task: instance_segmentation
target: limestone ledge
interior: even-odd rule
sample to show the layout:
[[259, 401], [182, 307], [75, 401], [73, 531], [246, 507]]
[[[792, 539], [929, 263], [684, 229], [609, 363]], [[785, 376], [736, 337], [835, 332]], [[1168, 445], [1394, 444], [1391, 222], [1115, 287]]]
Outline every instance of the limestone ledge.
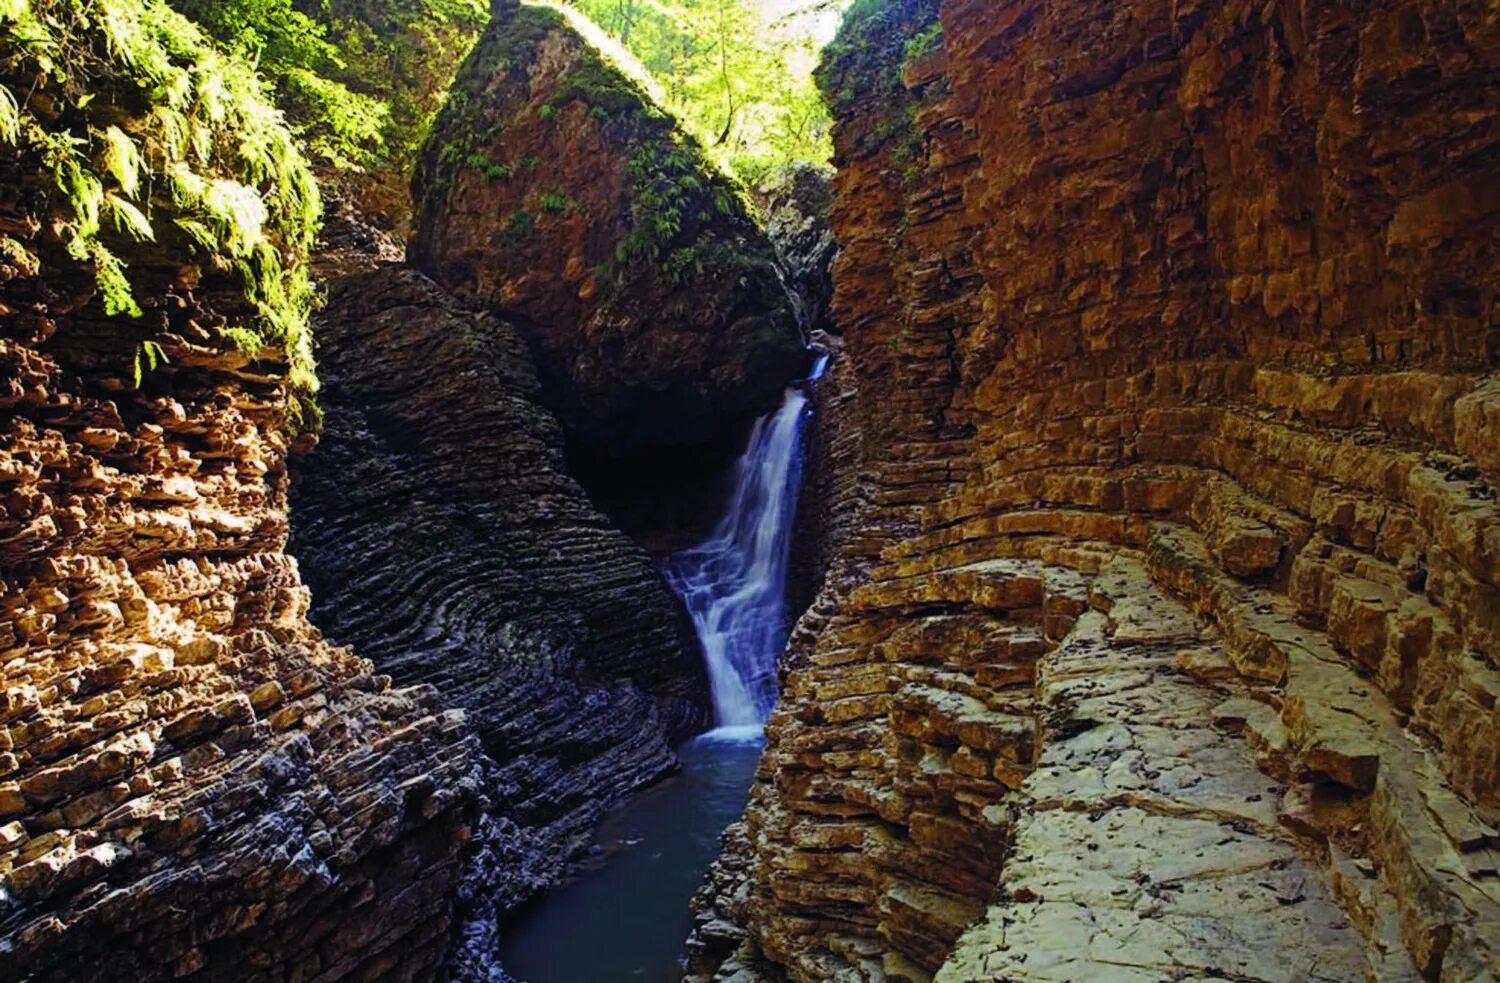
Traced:
[[[825, 73], [836, 108], [835, 316], [843, 330], [863, 440], [848, 467], [862, 485], [859, 511], [823, 594], [797, 629], [785, 661], [786, 692], [744, 823], [700, 898], [693, 980], [1291, 979], [1476, 980], [1496, 977], [1500, 606], [1497, 533], [1494, 106], [1485, 100], [1500, 39], [1479, 8], [1404, 1], [1259, 9], [1245, 3], [904, 1], [861, 23]], [[908, 40], [941, 32], [920, 58], [907, 58]]]

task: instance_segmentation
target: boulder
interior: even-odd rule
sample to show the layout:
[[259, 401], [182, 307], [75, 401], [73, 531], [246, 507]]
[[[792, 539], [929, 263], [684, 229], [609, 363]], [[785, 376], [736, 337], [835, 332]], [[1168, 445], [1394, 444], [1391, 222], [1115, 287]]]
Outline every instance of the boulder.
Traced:
[[457, 293], [506, 311], [533, 350], [545, 398], [575, 439], [592, 452], [621, 457], [715, 442], [776, 402], [784, 386], [806, 366], [803, 332], [768, 238], [759, 228], [741, 188], [713, 166], [702, 147], [655, 102], [647, 86], [587, 35], [603, 35], [559, 8], [499, 2], [492, 23], [461, 70], [449, 103], [435, 124], [413, 180], [418, 214], [409, 256], [414, 265]]

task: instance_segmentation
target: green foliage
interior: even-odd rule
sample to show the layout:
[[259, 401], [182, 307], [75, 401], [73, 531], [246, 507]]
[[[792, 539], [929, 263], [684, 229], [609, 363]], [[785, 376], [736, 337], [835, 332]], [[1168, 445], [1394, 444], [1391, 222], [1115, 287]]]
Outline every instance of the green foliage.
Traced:
[[169, 363], [170, 359], [158, 343], [150, 340], [142, 340], [137, 346], [133, 361], [133, 369], [132, 382], [133, 388], [139, 389], [146, 374], [155, 370], [159, 365]]
[[[21, 158], [22, 167], [47, 177], [35, 207], [46, 213], [45, 232], [72, 260], [93, 271], [99, 302], [107, 315], [139, 318], [142, 313], [122, 258], [158, 239], [166, 247], [201, 251], [206, 266], [236, 276], [252, 313], [228, 330], [255, 331], [261, 342], [284, 346], [292, 359], [294, 385], [305, 392], [315, 387], [307, 319], [314, 299], [305, 264], [321, 207], [312, 175], [280, 113], [263, 100], [259, 79], [246, 61], [220, 52], [197, 27], [159, 0], [0, 0], [0, 140]], [[156, 349], [137, 353], [137, 365], [155, 366], [162, 354]], [[120, 109], [140, 106], [133, 117]]]
[[535, 231], [535, 216], [524, 210], [517, 210], [510, 215], [506, 223], [496, 237], [499, 245], [515, 245], [529, 238]]
[[558, 190], [548, 190], [541, 193], [539, 205], [543, 212], [556, 214], [567, 211], [572, 205], [571, 200]]
[[431, 118], [441, 104], [456, 67], [486, 20], [485, 0], [169, 0], [173, 6], [203, 26], [219, 43], [255, 62], [265, 80], [267, 94], [274, 97], [311, 153], [336, 169], [369, 169], [403, 174], [409, 169]]
[[[829, 115], [811, 79], [817, 56], [817, 41], [792, 15], [768, 24], [762, 12], [765, 5], [754, 0], [568, 0], [632, 53], [660, 87], [663, 101], [721, 165], [753, 185], [777, 168], [799, 161], [826, 163], [832, 154]], [[804, 16], [836, 11], [846, 0], [804, 5]]]
[[836, 115], [847, 110], [862, 96], [874, 97], [874, 106], [885, 100], [905, 101], [906, 95], [901, 78], [902, 66], [917, 52], [925, 52], [926, 46], [940, 43], [942, 37], [937, 15], [938, 0], [855, 0], [846, 12], [835, 37], [826, 47], [814, 78]]
[[941, 47], [944, 40], [943, 28], [941, 22], [934, 22], [925, 30], [908, 41], [904, 48], [903, 66], [909, 65], [927, 56]]

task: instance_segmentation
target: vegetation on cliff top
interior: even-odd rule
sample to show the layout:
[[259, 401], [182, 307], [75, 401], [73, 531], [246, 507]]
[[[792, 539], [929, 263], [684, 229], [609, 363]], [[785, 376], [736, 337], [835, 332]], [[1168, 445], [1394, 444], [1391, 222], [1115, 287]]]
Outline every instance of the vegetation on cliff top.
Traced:
[[315, 387], [307, 319], [314, 299], [305, 264], [321, 208], [313, 175], [280, 113], [263, 98], [260, 81], [247, 61], [219, 51], [194, 24], [159, 0], [0, 0], [0, 160], [40, 182], [23, 188], [45, 240], [58, 242], [69, 259], [92, 271], [106, 315], [138, 318], [143, 312], [125, 258], [155, 249], [201, 263], [237, 279], [254, 315], [244, 323], [228, 323], [222, 331], [243, 348], [258, 349], [264, 340], [289, 352], [294, 387], [307, 392]]
[[405, 184], [428, 126], [444, 100], [455, 71], [487, 20], [486, 0], [169, 0], [172, 6], [196, 21], [221, 45], [253, 62], [263, 79], [266, 93], [282, 110], [324, 180], [361, 190], [383, 184], [378, 195], [363, 194], [365, 211], [405, 212]]
[[[746, 264], [770, 263], [769, 245], [760, 239], [761, 253], [747, 241], [739, 243], [737, 255], [725, 230], [753, 231], [752, 206], [740, 185], [717, 167], [698, 139], [658, 104], [663, 92], [649, 73], [591, 22], [568, 7], [528, 1], [502, 13], [480, 41], [459, 75], [446, 107], [436, 120], [416, 184], [431, 208], [449, 190], [459, 171], [478, 170], [494, 181], [534, 172], [536, 159], [496, 162], [488, 152], [514, 121], [497, 116], [491, 80], [527, 68], [537, 59], [547, 35], [557, 30], [581, 38], [574, 60], [536, 111], [536, 118], [546, 123], [558, 109], [576, 100], [585, 103], [597, 124], [609, 123], [628, 147], [631, 182], [630, 228], [595, 274], [606, 304], [636, 290], [625, 287], [651, 278], [681, 285], [713, 268], [727, 273]], [[499, 232], [499, 245], [513, 246], [536, 233], [536, 214], [517, 210]], [[557, 213], [566, 202], [556, 190], [541, 190], [535, 211]]]
[[846, 12], [835, 36], [825, 48], [820, 63], [814, 73], [814, 80], [836, 115], [863, 96], [891, 97], [904, 94], [900, 72], [905, 64], [928, 53], [942, 43], [942, 29], [938, 17], [938, 0], [855, 0]]
[[635, 56], [660, 86], [661, 100], [719, 163], [753, 186], [775, 170], [799, 162], [827, 163], [832, 153], [829, 115], [812, 81], [821, 26], [836, 16], [846, 0], [569, 0]]

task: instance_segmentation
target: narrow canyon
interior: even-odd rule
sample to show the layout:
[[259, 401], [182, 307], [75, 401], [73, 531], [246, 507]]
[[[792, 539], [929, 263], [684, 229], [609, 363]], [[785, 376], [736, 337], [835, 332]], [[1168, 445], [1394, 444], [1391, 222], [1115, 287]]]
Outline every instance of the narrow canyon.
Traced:
[[529, 1], [0, 0], [0, 981], [482, 981], [489, 983], [1124, 983], [1224, 979], [1253, 983], [1464, 983], [1500, 979], [1500, 18], [1492, 0], [671, 0]]

